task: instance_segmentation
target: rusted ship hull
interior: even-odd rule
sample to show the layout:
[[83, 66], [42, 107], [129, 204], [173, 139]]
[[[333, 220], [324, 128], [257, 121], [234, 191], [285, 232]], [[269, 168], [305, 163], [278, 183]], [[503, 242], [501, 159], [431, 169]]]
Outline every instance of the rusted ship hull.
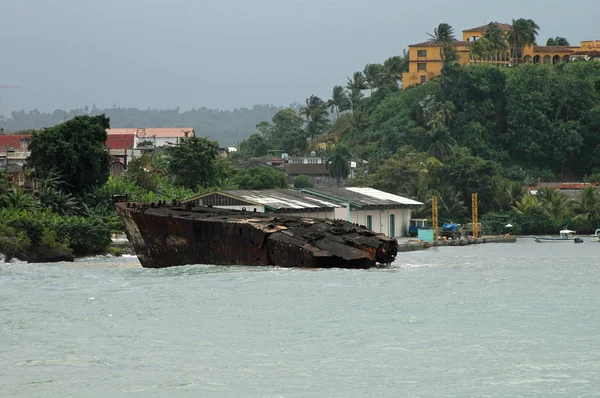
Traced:
[[264, 214], [212, 208], [188, 208], [163, 205], [143, 205], [118, 201], [115, 206], [126, 227], [126, 233], [143, 267], [157, 268], [194, 264], [270, 266], [316, 268], [368, 268], [392, 262], [397, 254], [398, 245], [396, 240], [372, 232], [363, 227], [344, 221], [283, 216], [279, 217]]

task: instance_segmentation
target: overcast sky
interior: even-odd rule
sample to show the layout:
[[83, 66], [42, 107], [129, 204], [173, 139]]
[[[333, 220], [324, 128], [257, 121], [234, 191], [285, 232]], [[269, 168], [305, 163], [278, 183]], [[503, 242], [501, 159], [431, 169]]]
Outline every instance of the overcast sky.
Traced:
[[551, 36], [566, 36], [572, 44], [583, 40], [600, 39], [600, 29], [597, 24], [597, 0], [537, 0], [469, 1], [455, 0], [404, 1], [400, 0], [55, 0], [0, 0], [0, 85], [19, 85], [20, 89], [0, 89], [0, 115], [19, 109], [49, 111], [95, 105], [102, 107], [172, 108], [179, 106], [182, 110], [201, 107], [228, 109], [263, 104], [287, 105], [293, 102], [301, 102], [312, 93], [326, 98], [335, 84], [345, 84], [346, 78], [369, 63], [381, 62], [390, 56], [400, 54], [409, 44], [426, 40], [427, 36], [439, 22], [448, 22], [459, 32], [494, 20], [510, 23], [513, 18], [523, 17], [533, 19], [541, 26], [539, 43]]

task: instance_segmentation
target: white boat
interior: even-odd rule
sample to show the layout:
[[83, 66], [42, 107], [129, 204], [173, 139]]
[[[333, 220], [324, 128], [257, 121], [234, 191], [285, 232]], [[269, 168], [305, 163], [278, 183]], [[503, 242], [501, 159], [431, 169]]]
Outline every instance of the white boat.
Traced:
[[592, 234], [590, 237], [591, 237], [591, 241], [598, 242], [600, 242], [600, 228], [597, 228], [593, 236]]
[[566, 229], [559, 231], [560, 237], [533, 237], [537, 243], [547, 242], [551, 242], [555, 243], [560, 242], [566, 242], [583, 243], [583, 240], [580, 238], [573, 235], [577, 232]]

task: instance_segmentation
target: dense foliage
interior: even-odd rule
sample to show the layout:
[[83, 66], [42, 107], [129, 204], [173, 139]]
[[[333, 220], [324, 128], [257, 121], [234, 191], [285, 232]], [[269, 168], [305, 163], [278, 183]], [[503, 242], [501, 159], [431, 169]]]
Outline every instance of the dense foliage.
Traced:
[[239, 171], [232, 180], [233, 184], [240, 189], [258, 190], [262, 189], [279, 188], [287, 188], [287, 184], [284, 172], [268, 167], [258, 167], [256, 168], [251, 168]]
[[107, 136], [106, 129], [110, 126], [108, 118], [104, 115], [96, 116], [79, 116], [59, 125], [34, 132], [31, 138], [30, 148], [31, 154], [27, 161], [28, 166], [35, 170], [37, 176], [44, 179], [52, 172], [56, 172], [64, 183], [64, 190], [75, 195], [80, 195], [104, 184], [108, 178], [109, 155], [103, 146]]

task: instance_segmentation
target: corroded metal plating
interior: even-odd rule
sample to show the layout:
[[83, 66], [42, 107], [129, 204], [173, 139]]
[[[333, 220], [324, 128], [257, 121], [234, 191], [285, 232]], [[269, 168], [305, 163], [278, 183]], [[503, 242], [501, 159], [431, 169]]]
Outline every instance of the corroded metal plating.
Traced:
[[117, 202], [115, 206], [126, 227], [126, 233], [144, 267], [157, 268], [191, 264], [242, 265], [320, 268], [369, 268], [381, 264], [391, 263], [397, 254], [398, 244], [396, 240], [373, 232], [363, 227], [345, 221], [286, 216], [275, 216], [267, 214], [202, 207], [191, 208], [165, 204], [140, 204], [128, 202]]

